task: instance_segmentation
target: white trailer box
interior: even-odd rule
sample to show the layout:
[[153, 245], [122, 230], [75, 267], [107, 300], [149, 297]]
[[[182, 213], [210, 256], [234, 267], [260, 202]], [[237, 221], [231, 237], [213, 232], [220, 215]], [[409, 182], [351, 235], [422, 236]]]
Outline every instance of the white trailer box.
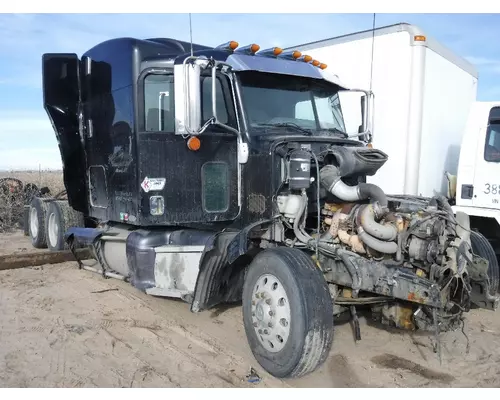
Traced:
[[[471, 105], [476, 100], [477, 84], [477, 73], [473, 65], [456, 55], [413, 25], [403, 23], [399, 24], [292, 47], [328, 65], [327, 70], [337, 75], [345, 84], [355, 88], [366, 89], [372, 88], [375, 97], [373, 146], [387, 153], [390, 160], [368, 181], [379, 185], [389, 194], [399, 194], [431, 196], [437, 193], [447, 194], [448, 183], [444, 171], [456, 175], [462, 138]], [[355, 111], [348, 105], [343, 108], [348, 132], [357, 132], [358, 126], [349, 126], [350, 119], [356, 123], [359, 119], [349, 117], [350, 113], [359, 111], [359, 102]]]

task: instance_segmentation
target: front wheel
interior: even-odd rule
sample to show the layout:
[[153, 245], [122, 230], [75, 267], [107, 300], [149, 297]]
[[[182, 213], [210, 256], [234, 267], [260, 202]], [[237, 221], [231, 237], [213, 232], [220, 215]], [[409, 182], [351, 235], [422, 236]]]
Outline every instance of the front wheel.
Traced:
[[490, 295], [494, 296], [497, 292], [499, 284], [500, 271], [498, 262], [497, 257], [493, 248], [488, 240], [485, 236], [480, 233], [475, 231], [471, 231], [470, 235], [472, 250], [479, 256], [486, 259], [489, 264], [487, 272], [490, 282]]
[[322, 273], [308, 255], [301, 250], [286, 248], [276, 248], [263, 251], [256, 256], [250, 264], [243, 288], [243, 319], [248, 342], [254, 356], [260, 365], [272, 375], [278, 378], [295, 378], [312, 372], [324, 362], [330, 350], [333, 339], [333, 303], [325, 280]]

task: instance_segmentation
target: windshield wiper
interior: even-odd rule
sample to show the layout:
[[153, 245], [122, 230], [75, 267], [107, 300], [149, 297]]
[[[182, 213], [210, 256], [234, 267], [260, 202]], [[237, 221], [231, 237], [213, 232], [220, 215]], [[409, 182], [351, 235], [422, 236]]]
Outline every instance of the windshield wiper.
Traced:
[[260, 123], [253, 126], [258, 127], [276, 127], [281, 128], [279, 127], [286, 128], [292, 128], [299, 132], [303, 133], [307, 135], [312, 135], [312, 130], [299, 126], [298, 124], [288, 122], [286, 123]]
[[323, 131], [332, 132], [341, 135], [345, 138], [347, 138], [349, 137], [347, 133], [339, 129], [334, 127], [335, 128], [324, 128], [319, 131]]

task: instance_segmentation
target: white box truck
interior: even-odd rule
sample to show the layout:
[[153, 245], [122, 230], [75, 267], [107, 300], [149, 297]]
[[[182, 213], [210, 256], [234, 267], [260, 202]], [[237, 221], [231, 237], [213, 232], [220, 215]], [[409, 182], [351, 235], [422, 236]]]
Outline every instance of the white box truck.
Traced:
[[[373, 147], [381, 149], [389, 155], [389, 161], [368, 181], [381, 186], [388, 193], [426, 196], [431, 198], [436, 192], [447, 194], [448, 184], [444, 171], [456, 175], [462, 138], [470, 108], [476, 98], [478, 75], [474, 66], [428, 36], [413, 24], [399, 24], [292, 47], [326, 64], [347, 86], [373, 90], [375, 103]], [[341, 102], [346, 123], [360, 120], [350, 114], [359, 112], [359, 103]], [[357, 132], [358, 126], [346, 126], [347, 132]]]
[[[373, 146], [387, 153], [389, 158], [386, 164], [372, 177], [366, 179], [380, 186], [387, 193], [394, 195], [411, 195], [431, 197], [437, 194], [447, 196], [455, 212], [462, 211], [470, 216], [472, 250], [489, 261], [488, 274], [491, 282], [490, 295], [496, 292], [499, 284], [500, 228], [500, 114], [500, 103], [476, 102], [478, 74], [474, 65], [457, 55], [413, 25], [402, 23], [292, 47], [328, 65], [347, 86], [373, 90], [374, 95]], [[359, 121], [359, 103], [346, 101], [341, 98], [347, 133], [357, 132], [357, 126], [349, 126], [349, 122]], [[491, 309], [493, 302], [484, 305]]]

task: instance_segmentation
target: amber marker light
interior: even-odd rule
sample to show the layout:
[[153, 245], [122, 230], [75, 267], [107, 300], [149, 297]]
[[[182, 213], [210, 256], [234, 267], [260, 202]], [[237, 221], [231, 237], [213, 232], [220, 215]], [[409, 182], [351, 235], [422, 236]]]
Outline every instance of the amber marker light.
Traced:
[[294, 51], [292, 54], [292, 58], [297, 59], [302, 56], [301, 52], [297, 51]]
[[327, 68], [327, 64], [321, 63], [319, 67], [323, 70]]
[[281, 48], [277, 47], [276, 46], [273, 50], [273, 54], [276, 56], [280, 55], [283, 51]]
[[250, 46], [250, 50], [252, 53], [256, 53], [258, 50], [259, 52], [260, 46], [257, 44], [253, 44]]
[[189, 150], [194, 151], [195, 151], [199, 150], [201, 146], [201, 142], [199, 138], [195, 137], [190, 137], [187, 142], [187, 146]]
[[303, 57], [303, 61], [307, 63], [311, 61], [312, 61], [312, 57], [308, 55], [304, 55]]
[[228, 46], [231, 50], [235, 50], [239, 45], [239, 43], [235, 41], [230, 41]]
[[312, 62], [312, 66], [313, 64], [316, 68], [317, 67], [320, 65], [320, 62], [316, 60], [313, 60]]

